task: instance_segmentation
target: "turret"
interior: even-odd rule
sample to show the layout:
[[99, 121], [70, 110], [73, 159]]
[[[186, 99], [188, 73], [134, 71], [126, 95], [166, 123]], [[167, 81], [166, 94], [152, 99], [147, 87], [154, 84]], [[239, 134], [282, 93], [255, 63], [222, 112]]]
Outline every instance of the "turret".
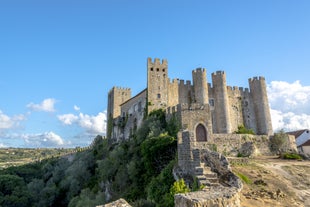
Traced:
[[208, 87], [206, 74], [206, 70], [201, 68], [199, 68], [197, 69], [192, 71], [193, 84], [194, 88], [194, 102], [204, 104], [208, 104]]
[[212, 73], [212, 81], [214, 92], [214, 102], [215, 124], [215, 129], [216, 129], [214, 133], [231, 133], [231, 123], [230, 118], [229, 103], [227, 90], [226, 79], [226, 75], [224, 71], [217, 71], [216, 73]]
[[[108, 96], [108, 107], [107, 112], [108, 116], [107, 124], [108, 124], [107, 128], [108, 130], [107, 134], [107, 138], [111, 138], [112, 134], [113, 126], [113, 120], [121, 115], [121, 109], [120, 105], [126, 101], [131, 98], [131, 90], [130, 88], [126, 88], [114, 87], [109, 91]], [[110, 124], [111, 126], [108, 125]]]
[[264, 77], [256, 77], [249, 79], [250, 93], [253, 101], [255, 117], [256, 117], [257, 130], [256, 134], [264, 134], [269, 135], [273, 134], [271, 118], [269, 104], [267, 94], [265, 79]]
[[147, 91], [148, 109], [148, 113], [156, 109], [165, 108], [167, 107], [168, 103], [168, 86], [169, 82], [168, 77], [168, 65], [167, 60], [163, 60], [161, 61], [157, 58], [155, 58], [154, 63], [151, 58], [148, 58], [147, 63]]

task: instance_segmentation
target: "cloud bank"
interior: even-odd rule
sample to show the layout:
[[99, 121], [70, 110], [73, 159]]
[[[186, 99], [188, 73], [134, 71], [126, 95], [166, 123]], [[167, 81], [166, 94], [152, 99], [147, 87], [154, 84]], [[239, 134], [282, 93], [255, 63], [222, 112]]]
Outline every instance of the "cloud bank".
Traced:
[[282, 81], [272, 81], [267, 87], [269, 101], [271, 109], [271, 114], [273, 127], [274, 131], [278, 131], [282, 129], [286, 131], [290, 131], [308, 128], [310, 128], [310, 86], [304, 86], [298, 81], [291, 83], [286, 82]]
[[5, 114], [0, 110], [0, 131], [5, 129], [9, 129], [19, 126], [21, 121], [25, 120], [25, 116], [23, 115], [15, 115], [11, 117]]
[[86, 130], [88, 133], [96, 135], [99, 134], [105, 134], [106, 130], [106, 124], [107, 118], [106, 111], [102, 112], [100, 112], [96, 115], [91, 115], [80, 113], [78, 114], [80, 115], [68, 114], [58, 115], [58, 119], [65, 125], [71, 125], [76, 124]]
[[53, 132], [44, 132], [46, 133], [30, 134], [26, 134], [20, 135], [23, 140], [24, 138], [24, 140], [26, 144], [27, 145], [39, 147], [60, 147], [64, 145], [65, 145], [65, 143], [63, 139], [58, 135]]
[[52, 98], [47, 98], [49, 99], [45, 99], [39, 104], [32, 103], [32, 102], [27, 105], [27, 109], [28, 108], [33, 111], [40, 111], [49, 112], [53, 112], [55, 111], [54, 106], [54, 105], [56, 101], [56, 100]]

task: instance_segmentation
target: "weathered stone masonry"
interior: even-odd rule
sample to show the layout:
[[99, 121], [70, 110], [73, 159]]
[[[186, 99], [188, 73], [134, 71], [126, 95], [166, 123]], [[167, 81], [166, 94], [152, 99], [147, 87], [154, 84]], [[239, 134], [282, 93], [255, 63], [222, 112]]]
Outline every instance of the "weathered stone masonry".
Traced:
[[[207, 82], [206, 69], [200, 68], [192, 71], [192, 78], [193, 82], [176, 79], [170, 80], [168, 76], [168, 61], [148, 58], [147, 63], [147, 88], [131, 98], [131, 89], [114, 87], [110, 91], [108, 97], [108, 138], [114, 141], [126, 140], [142, 123], [144, 116], [154, 110], [159, 109], [165, 109], [167, 119], [175, 115], [182, 126], [178, 135], [178, 161], [174, 174], [179, 177], [196, 177], [199, 183], [208, 186], [201, 191], [187, 194], [179, 194], [175, 196], [175, 206], [240, 206], [239, 193], [242, 187], [240, 180], [231, 172], [228, 161], [222, 154], [235, 155], [240, 152], [251, 155], [255, 154], [269, 154], [268, 141], [272, 131], [270, 112], [267, 95], [265, 79], [261, 77], [248, 79], [250, 88], [232, 87], [226, 85], [226, 73], [222, 71], [212, 72], [212, 84]], [[232, 134], [237, 130], [239, 125], [243, 125], [247, 128], [253, 129], [257, 136]]]
[[226, 85], [226, 73], [222, 71], [218, 71], [212, 74], [212, 85], [207, 80], [206, 68], [199, 68], [192, 71], [192, 82], [176, 79], [170, 80], [168, 76], [168, 64], [167, 60], [160, 60], [156, 58], [153, 62], [151, 58], [147, 58], [147, 88], [134, 97], [131, 97], [131, 90], [127, 88], [113, 87], [108, 94], [108, 121], [111, 125], [111, 131], [107, 134], [109, 138], [116, 140], [128, 139], [130, 135], [136, 128], [140, 126], [144, 114], [160, 108], [167, 110], [177, 110], [180, 106], [184, 108], [184, 103], [189, 107], [194, 104], [203, 105], [208, 111], [205, 117], [202, 118], [207, 125], [205, 125], [208, 134], [228, 134], [236, 131], [239, 125], [243, 125], [247, 128], [253, 129], [258, 134], [264, 134], [268, 135], [272, 134], [272, 130], [270, 112], [268, 102], [265, 79], [262, 77], [249, 78], [249, 83], [250, 89], [235, 86], [231, 87]]

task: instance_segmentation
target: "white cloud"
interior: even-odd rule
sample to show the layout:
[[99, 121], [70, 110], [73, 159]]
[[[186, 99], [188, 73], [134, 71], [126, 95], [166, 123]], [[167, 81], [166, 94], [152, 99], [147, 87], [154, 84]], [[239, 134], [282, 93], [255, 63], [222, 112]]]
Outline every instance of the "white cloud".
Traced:
[[283, 112], [276, 110], [271, 109], [272, 122], [274, 130], [274, 131], [278, 131], [282, 129], [283, 129], [286, 131], [292, 131], [300, 129], [306, 129], [306, 128], [310, 129], [310, 115], [306, 114], [296, 114], [292, 112]]
[[79, 116], [79, 125], [84, 128], [87, 129], [88, 132], [95, 133], [93, 134], [99, 133], [101, 134], [106, 132], [106, 121], [107, 117], [106, 116], [106, 112], [100, 112], [95, 116], [91, 116], [86, 114], [80, 113]]
[[73, 114], [62, 114], [64, 115], [59, 115], [57, 116], [60, 121], [64, 124], [67, 125], [71, 125], [76, 122], [78, 121], [79, 117]]
[[267, 88], [268, 92], [268, 96], [271, 107], [272, 108], [279, 110], [283, 112], [292, 112], [300, 114], [304, 113], [309, 114], [310, 114], [310, 86], [302, 86], [299, 81], [296, 81], [292, 83], [285, 82], [283, 81], [272, 81], [268, 86]]
[[21, 139], [22, 137], [28, 146], [29, 145], [39, 147], [59, 147], [64, 145], [65, 143], [61, 137], [53, 132], [44, 132], [46, 133], [32, 134], [26, 134], [20, 135]]
[[23, 115], [15, 115], [11, 117], [5, 114], [0, 110], [0, 130], [3, 129], [8, 129], [13, 128], [17, 126], [19, 126], [20, 121], [21, 121], [25, 120], [25, 116]]
[[7, 146], [5, 144], [1, 143], [0, 144], [0, 148], [6, 148]]
[[281, 81], [273, 81], [267, 86], [268, 94], [269, 102], [270, 102], [272, 122], [274, 131], [279, 131], [277, 130], [284, 129], [285, 131], [289, 131], [301, 129], [310, 128], [310, 86], [302, 86], [300, 82], [296, 81], [292, 83]]
[[76, 124], [81, 127], [85, 129], [88, 133], [93, 134], [104, 134], [106, 131], [106, 119], [107, 121], [106, 111], [102, 112], [99, 112], [96, 116], [81, 113], [80, 112], [78, 116], [73, 114], [69, 114], [59, 115], [58, 118], [63, 124], [68, 125]]
[[79, 107], [75, 105], [74, 106], [74, 110], [79, 111], [80, 111], [80, 107]]
[[55, 111], [54, 106], [54, 105], [56, 101], [55, 99], [49, 98], [48, 99], [44, 99], [40, 104], [30, 103], [27, 105], [27, 109], [28, 108], [34, 111], [38, 111], [53, 112]]

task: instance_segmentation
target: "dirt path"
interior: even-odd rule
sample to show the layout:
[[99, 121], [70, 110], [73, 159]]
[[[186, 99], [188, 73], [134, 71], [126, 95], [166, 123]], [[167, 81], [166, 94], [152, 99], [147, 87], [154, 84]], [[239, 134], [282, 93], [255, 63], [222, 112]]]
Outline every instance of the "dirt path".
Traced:
[[[302, 201], [304, 201], [305, 206], [310, 206], [310, 167], [310, 162], [304, 161], [285, 161], [277, 160], [279, 161], [265, 162], [264, 164], [260, 164], [269, 168], [268, 169], [278, 176], [285, 178], [283, 181], [287, 186], [287, 188], [294, 192], [298, 198]], [[267, 158], [266, 161], [270, 161]]]
[[[247, 176], [253, 183], [244, 183], [244, 187], [241, 193], [241, 207], [267, 206], [273, 207], [277, 206], [298, 207], [306, 206], [304, 207], [310, 207], [310, 161], [293, 161], [277, 159], [274, 157], [262, 157], [254, 159], [250, 159], [250, 164], [237, 166], [233, 166], [233, 170]], [[255, 184], [255, 181], [260, 181], [264, 184]]]

